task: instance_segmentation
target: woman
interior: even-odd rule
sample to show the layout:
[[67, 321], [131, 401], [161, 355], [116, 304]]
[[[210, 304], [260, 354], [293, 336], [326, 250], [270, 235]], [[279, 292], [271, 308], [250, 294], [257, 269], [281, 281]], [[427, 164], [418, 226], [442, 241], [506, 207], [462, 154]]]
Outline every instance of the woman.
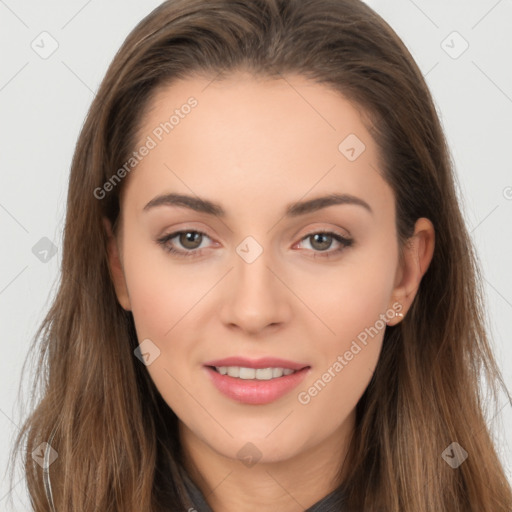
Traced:
[[43, 333], [41, 371], [48, 371], [43, 398], [24, 425], [17, 446], [26, 437], [25, 469], [34, 510], [115, 511], [213, 510], [410, 511], [510, 511], [512, 494], [483, 416], [478, 379], [483, 375], [495, 391], [503, 382], [487, 341], [476, 258], [459, 208], [448, 149], [430, 93], [414, 60], [393, 30], [366, 4], [351, 0], [246, 0], [174, 0], [163, 3], [133, 30], [114, 59], [90, 109], [75, 151], [70, 178], [60, 290], [38, 334]]

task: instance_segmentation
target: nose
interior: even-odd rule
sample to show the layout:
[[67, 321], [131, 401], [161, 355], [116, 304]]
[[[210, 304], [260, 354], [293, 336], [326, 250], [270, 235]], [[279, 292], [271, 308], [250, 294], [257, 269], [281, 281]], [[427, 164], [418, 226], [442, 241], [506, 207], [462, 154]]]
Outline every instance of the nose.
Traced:
[[235, 253], [234, 264], [235, 268], [230, 273], [220, 308], [220, 316], [223, 323], [231, 329], [238, 329], [248, 334], [256, 335], [268, 330], [273, 330], [287, 323], [291, 316], [291, 302], [293, 295], [285, 284], [286, 278], [278, 269], [269, 256], [270, 251], [264, 250], [254, 261], [248, 262]]

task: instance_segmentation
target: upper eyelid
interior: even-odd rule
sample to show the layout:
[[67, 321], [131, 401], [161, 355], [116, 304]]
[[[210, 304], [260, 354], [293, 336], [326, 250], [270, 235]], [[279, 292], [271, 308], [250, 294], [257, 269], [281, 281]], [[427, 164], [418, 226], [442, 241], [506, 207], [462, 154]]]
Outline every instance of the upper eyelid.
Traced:
[[[325, 226], [326, 222], [314, 222], [313, 224], [319, 225], [312, 228], [305, 233], [302, 237], [320, 232], [333, 233], [345, 238], [350, 239], [352, 238], [350, 231], [346, 228], [330, 226]], [[176, 234], [184, 232], [194, 232], [201, 233], [212, 239], [216, 238], [208, 235], [208, 230], [200, 227], [196, 227], [192, 224], [186, 225], [182, 228], [171, 229], [168, 234], [164, 234], [160, 237], [166, 237], [172, 234], [172, 235], [176, 236]], [[294, 238], [304, 229], [302, 228], [294, 231]], [[331, 224], [328, 221], [327, 224]]]

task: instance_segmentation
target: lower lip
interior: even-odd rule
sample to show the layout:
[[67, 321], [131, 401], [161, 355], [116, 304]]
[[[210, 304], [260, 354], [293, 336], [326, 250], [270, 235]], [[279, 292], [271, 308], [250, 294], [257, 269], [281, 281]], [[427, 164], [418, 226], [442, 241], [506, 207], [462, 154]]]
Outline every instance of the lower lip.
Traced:
[[236, 378], [226, 375], [222, 375], [210, 367], [204, 367], [213, 383], [218, 390], [226, 396], [236, 401], [247, 404], [258, 405], [268, 404], [280, 398], [288, 393], [302, 382], [309, 371], [311, 367], [307, 367], [292, 374], [268, 380], [244, 379]]

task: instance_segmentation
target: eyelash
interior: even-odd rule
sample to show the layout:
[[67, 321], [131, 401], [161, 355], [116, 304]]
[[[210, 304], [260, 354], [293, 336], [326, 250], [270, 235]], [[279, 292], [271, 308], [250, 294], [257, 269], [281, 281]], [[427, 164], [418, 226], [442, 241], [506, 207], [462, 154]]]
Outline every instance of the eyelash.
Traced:
[[[169, 241], [179, 235], [185, 233], [196, 233], [210, 238], [206, 233], [196, 230], [180, 230], [164, 236], [158, 239], [157, 242], [162, 246], [165, 251], [170, 253], [177, 257], [184, 258], [192, 258], [201, 256], [202, 252], [202, 249], [197, 249], [184, 251], [178, 250], [168, 244]], [[341, 253], [344, 249], [353, 245], [354, 240], [340, 235], [334, 232], [324, 231], [314, 231], [304, 236], [300, 241], [301, 242], [317, 234], [326, 235], [330, 235], [336, 241], [341, 244], [340, 248], [334, 250], [318, 251], [313, 250], [314, 253], [313, 258], [321, 257], [324, 258], [328, 258]]]

